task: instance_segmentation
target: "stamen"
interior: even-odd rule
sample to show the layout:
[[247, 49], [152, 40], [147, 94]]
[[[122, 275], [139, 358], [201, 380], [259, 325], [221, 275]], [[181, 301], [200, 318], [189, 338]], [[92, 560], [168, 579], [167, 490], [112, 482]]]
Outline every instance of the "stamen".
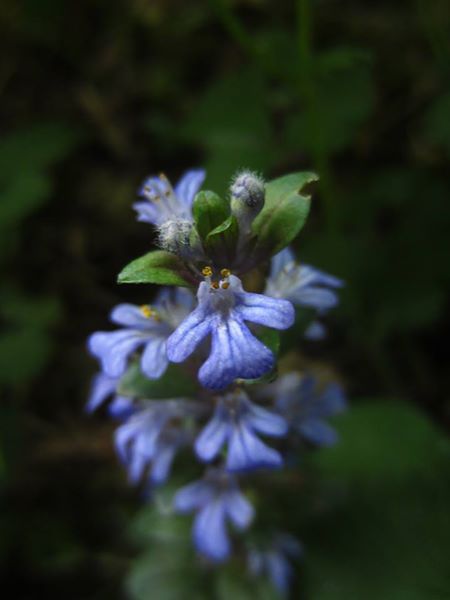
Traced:
[[222, 277], [226, 278], [230, 276], [231, 275], [231, 271], [229, 269], [225, 268], [223, 269], [222, 269], [220, 273]]
[[211, 268], [212, 267], [206, 266], [202, 269], [202, 274], [203, 276], [208, 277], [212, 276], [213, 272]]
[[155, 310], [148, 305], [143, 305], [139, 308], [144, 317], [148, 318], [152, 318], [159, 322], [160, 318], [156, 310]]
[[212, 282], [211, 285], [212, 288], [217, 290], [218, 288], [219, 290], [219, 283], [217, 282]]
[[225, 281], [224, 283], [223, 281], [221, 285], [222, 289], [226, 289], [225, 290], [229, 288], [230, 284], [229, 282]]

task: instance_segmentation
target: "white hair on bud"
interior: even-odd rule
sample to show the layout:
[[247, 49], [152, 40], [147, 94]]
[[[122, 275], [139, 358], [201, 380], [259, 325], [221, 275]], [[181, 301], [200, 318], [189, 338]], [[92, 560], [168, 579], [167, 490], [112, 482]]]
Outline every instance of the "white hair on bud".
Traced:
[[161, 248], [170, 252], [182, 255], [189, 251], [189, 239], [192, 228], [192, 224], [190, 221], [182, 219], [175, 219], [171, 220], [168, 220], [161, 224], [158, 229], [158, 243]]
[[256, 173], [248, 170], [240, 170], [233, 178], [230, 188], [232, 198], [238, 199], [247, 206], [252, 208], [257, 207], [262, 207], [265, 197], [265, 184], [263, 178]]

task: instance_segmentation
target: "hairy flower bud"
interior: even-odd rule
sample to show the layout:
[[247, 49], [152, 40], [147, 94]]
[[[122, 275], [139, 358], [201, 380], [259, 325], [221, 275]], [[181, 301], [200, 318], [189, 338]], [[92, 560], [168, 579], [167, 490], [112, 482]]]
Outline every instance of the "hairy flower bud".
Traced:
[[192, 228], [192, 224], [190, 221], [182, 219], [174, 219], [163, 222], [158, 229], [158, 240], [159, 246], [163, 249], [176, 254], [184, 258], [190, 258], [191, 253], [190, 242], [190, 235]]
[[231, 199], [230, 203], [232, 214], [235, 216], [239, 223], [241, 243], [244, 243], [246, 238], [250, 235], [251, 225], [254, 219], [263, 208], [265, 199], [265, 188], [263, 179], [253, 172], [244, 170], [237, 173], [233, 179], [230, 187]]
[[264, 204], [265, 194], [264, 183], [263, 179], [253, 172], [245, 170], [237, 173], [232, 182], [230, 189], [232, 200], [238, 201], [240, 205], [244, 205], [257, 213], [261, 210]]

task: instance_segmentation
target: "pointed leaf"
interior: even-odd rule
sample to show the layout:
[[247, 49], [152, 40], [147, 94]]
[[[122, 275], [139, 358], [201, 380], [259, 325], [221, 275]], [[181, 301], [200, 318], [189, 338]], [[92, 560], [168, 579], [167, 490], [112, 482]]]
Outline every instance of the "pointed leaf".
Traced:
[[266, 185], [266, 199], [264, 207], [253, 223], [252, 230], [257, 237], [254, 250], [256, 255], [270, 256], [280, 251], [294, 239], [302, 228], [308, 215], [310, 206], [310, 196], [301, 193], [305, 185], [317, 181], [319, 176], [311, 172], [299, 172], [275, 179]]
[[193, 205], [193, 214], [196, 227], [201, 239], [205, 241], [209, 233], [226, 220], [230, 212], [229, 203], [214, 192], [210, 191], [201, 191], [195, 197]]
[[175, 255], [165, 251], [157, 251], [153, 251], [129, 263], [120, 273], [118, 277], [118, 283], [148, 283], [164, 285], [190, 286], [189, 274], [186, 270], [181, 260]]

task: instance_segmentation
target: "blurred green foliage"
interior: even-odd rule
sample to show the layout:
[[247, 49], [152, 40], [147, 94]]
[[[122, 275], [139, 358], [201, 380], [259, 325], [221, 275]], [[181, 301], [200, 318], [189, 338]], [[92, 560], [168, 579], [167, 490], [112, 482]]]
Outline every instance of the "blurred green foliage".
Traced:
[[[124, 1], [3, 0], [0, 7], [1, 66], [0, 71], [0, 265], [2, 272], [0, 299], [0, 488], [2, 572], [18, 598], [120, 598], [124, 574], [137, 551], [124, 539], [127, 523], [140, 502], [121, 477], [110, 444], [111, 428], [84, 419], [82, 409], [93, 367], [83, 345], [88, 332], [105, 326], [107, 310], [120, 299], [148, 302], [147, 291], [114, 287], [115, 275], [131, 258], [148, 252], [152, 233], [135, 221], [130, 205], [142, 177], [163, 169], [174, 179], [187, 167], [205, 165], [208, 171], [207, 187], [223, 194], [235, 169], [247, 167], [261, 171], [269, 178], [297, 170], [315, 169], [321, 178], [313, 193], [311, 216], [297, 247], [300, 258], [347, 280], [340, 307], [329, 319], [329, 341], [307, 350], [335, 364], [355, 401], [354, 410], [340, 420], [342, 445], [313, 457], [321, 479], [289, 488], [293, 503], [285, 511], [308, 551], [293, 597], [338, 600], [345, 596], [394, 600], [448, 597], [450, 586], [443, 559], [448, 553], [448, 488], [443, 467], [449, 455], [440, 433], [449, 423], [447, 350], [450, 263], [448, 259], [450, 124], [450, 9], [447, 0], [404, 2], [275, 2], [271, 0]], [[149, 537], [145, 552], [133, 565], [128, 586], [136, 597], [158, 588], [158, 598], [183, 598], [185, 577], [200, 578], [200, 593], [216, 597], [270, 597], [270, 589], [237, 577], [234, 564], [218, 578], [200, 570], [188, 545], [178, 552]], [[359, 406], [358, 397], [370, 395], [378, 400]], [[403, 405], [383, 399], [401, 398]]]

